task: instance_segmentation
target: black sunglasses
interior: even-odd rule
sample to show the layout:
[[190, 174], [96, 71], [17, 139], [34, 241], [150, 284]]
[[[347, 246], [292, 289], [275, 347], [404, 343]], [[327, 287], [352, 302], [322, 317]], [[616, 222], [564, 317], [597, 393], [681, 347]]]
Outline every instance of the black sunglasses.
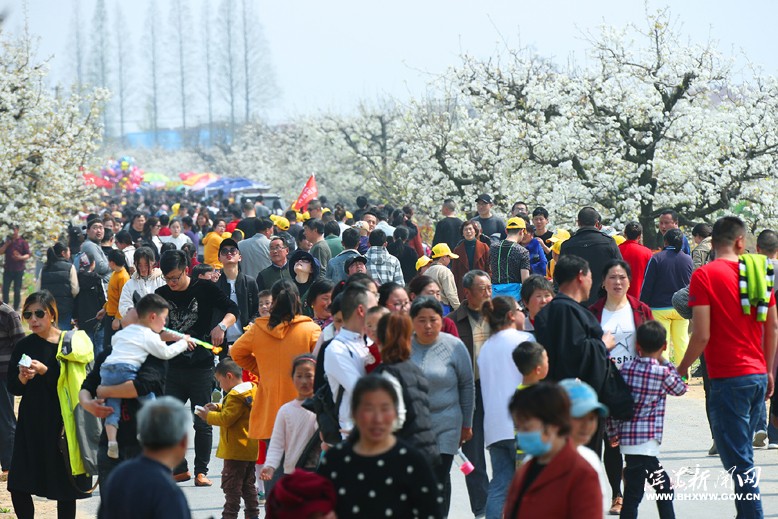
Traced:
[[47, 311], [40, 309], [37, 310], [33, 312], [29, 311], [24, 311], [22, 315], [25, 320], [28, 320], [32, 318], [34, 312], [35, 317], [39, 319], [45, 318], [46, 312]]

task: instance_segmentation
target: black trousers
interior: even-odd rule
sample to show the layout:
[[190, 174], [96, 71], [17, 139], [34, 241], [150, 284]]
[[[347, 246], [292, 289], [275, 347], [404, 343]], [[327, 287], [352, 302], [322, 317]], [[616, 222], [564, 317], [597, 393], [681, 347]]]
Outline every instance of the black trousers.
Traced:
[[484, 433], [484, 409], [480, 380], [475, 382], [475, 404], [473, 422], [473, 438], [462, 445], [462, 451], [475, 467], [474, 471], [465, 478], [472, 513], [476, 516], [483, 515], [485, 512], [489, 486], [489, 479], [486, 466], [486, 461]]
[[700, 359], [700, 371], [702, 375], [703, 381], [703, 386], [705, 397], [705, 405], [706, 415], [711, 433], [711, 438], [713, 438], [713, 435], [710, 418], [710, 408], [709, 399], [710, 385], [710, 381], [705, 360], [702, 354], [699, 359]]
[[441, 454], [440, 457], [441, 463], [434, 467], [434, 472], [439, 484], [442, 488], [441, 495], [443, 497], [442, 510], [443, 512], [442, 517], [446, 518], [449, 512], [451, 496], [451, 489], [450, 472], [453, 461], [453, 455], [447, 454]]
[[12, 271], [4, 270], [3, 275], [3, 302], [10, 303], [9, 299], [11, 284], [14, 284], [14, 291], [13, 308], [18, 311], [21, 305], [21, 293], [24, 271]]
[[[167, 395], [175, 397], [185, 403], [189, 400], [192, 413], [195, 406], [204, 406], [211, 401], [211, 395], [213, 384], [213, 367], [207, 368], [196, 368], [186, 369], [171, 367], [168, 371], [165, 391]], [[194, 467], [194, 474], [207, 474], [212, 445], [212, 427], [195, 415], [194, 420], [194, 448], [195, 452]], [[178, 474], [188, 471], [188, 464], [185, 458], [178, 467], [174, 470], [174, 474]]]
[[[14, 507], [14, 511], [18, 519], [35, 519], [35, 512], [34, 503], [31, 494], [16, 492], [11, 492], [12, 503]], [[70, 500], [68, 501], [57, 501], [57, 519], [76, 519], [76, 500]]]
[[603, 463], [612, 492], [611, 499], [622, 496], [621, 486], [623, 466], [623, 460], [619, 446], [615, 447], [611, 447], [608, 438], [604, 437], [604, 446]]
[[[7, 385], [7, 376], [5, 377], [0, 377], [0, 465], [3, 471], [9, 470], [12, 455], [15, 436], [16, 424], [16, 417], [14, 413], [14, 403], [13, 396], [8, 392]], [[17, 371], [11, 367], [11, 377]]]
[[660, 519], [674, 519], [675, 515], [672, 500], [674, 494], [669, 477], [657, 458], [653, 456], [635, 455], [625, 455], [626, 466], [624, 470], [625, 487], [622, 510], [620, 515], [621, 519], [632, 519], [637, 518], [638, 507], [644, 495], [644, 488], [647, 481], [654, 489], [658, 496], [665, 496], [665, 500], [659, 497], [656, 501]]

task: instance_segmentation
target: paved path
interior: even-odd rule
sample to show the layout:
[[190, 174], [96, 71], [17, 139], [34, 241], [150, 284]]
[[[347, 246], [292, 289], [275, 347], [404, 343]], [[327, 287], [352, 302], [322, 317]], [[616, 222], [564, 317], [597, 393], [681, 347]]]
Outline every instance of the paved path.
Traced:
[[[671, 476], [686, 468], [693, 472], [698, 466], [700, 475], [708, 474], [708, 493], [719, 493], [724, 491], [716, 482], [723, 470], [718, 457], [707, 457], [707, 451], [711, 444], [710, 435], [705, 415], [701, 387], [692, 387], [688, 395], [678, 398], [668, 398], [665, 432], [665, 441], [660, 459]], [[214, 486], [209, 488], [195, 488], [192, 482], [181, 484], [195, 519], [220, 518], [223, 499], [220, 484], [221, 460], [212, 456], [210, 471]], [[778, 518], [778, 450], [755, 449], [755, 458], [757, 466], [761, 467], [761, 492], [766, 517]], [[734, 503], [726, 501], [709, 500], [698, 501], [675, 501], [676, 516], [682, 519], [714, 519], [735, 517]], [[470, 514], [464, 477], [457, 468], [452, 468], [452, 492], [451, 519], [468, 519], [474, 517]], [[99, 498], [79, 501], [79, 515], [83, 517], [95, 517]], [[641, 518], [658, 518], [654, 503], [644, 499], [639, 510]], [[682, 476], [682, 482], [690, 483], [691, 475]], [[188, 456], [191, 465], [193, 450], [190, 445]], [[684, 490], [687, 496], [698, 491]], [[218, 443], [218, 430], [214, 437]]]

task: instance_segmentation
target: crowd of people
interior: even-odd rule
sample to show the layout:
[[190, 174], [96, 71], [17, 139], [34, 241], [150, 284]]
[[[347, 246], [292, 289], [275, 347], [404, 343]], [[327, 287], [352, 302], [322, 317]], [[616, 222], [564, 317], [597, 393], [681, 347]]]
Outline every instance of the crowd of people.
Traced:
[[[555, 226], [547, 209], [516, 202], [506, 220], [496, 215], [490, 194], [477, 196], [472, 217], [462, 220], [455, 200], [445, 199], [431, 240], [425, 240], [411, 206], [372, 205], [360, 195], [353, 212], [323, 198], [309, 202], [306, 212], [271, 210], [260, 199], [196, 201], [176, 193], [123, 196], [79, 213], [45, 253], [34, 292], [22, 300], [21, 282], [32, 253], [18, 225], [0, 247], [5, 256], [0, 324], [0, 460], [18, 518], [35, 517], [33, 495], [56, 500], [59, 518], [75, 518], [77, 500], [91, 496], [90, 476], [100, 477], [100, 517], [191, 517], [179, 483], [208, 487], [214, 425], [220, 428], [216, 456], [222, 459], [223, 518], [259, 517], [262, 504], [268, 518], [447, 517], [450, 511], [452, 466], [465, 463], [470, 511], [474, 517], [500, 518], [636, 516], [646, 487], [654, 487], [660, 518], [674, 517], [673, 492], [660, 461], [666, 397], [684, 395], [693, 364], [704, 383], [712, 446], [743, 498], [735, 501], [738, 517], [762, 517], [758, 486], [753, 477], [753, 447], [778, 448], [778, 436], [765, 403], [773, 393], [778, 324], [773, 287], [778, 257], [778, 234], [768, 229], [758, 234], [752, 254], [746, 225], [735, 216], [693, 226], [690, 244], [674, 210], [663, 211], [658, 221], [662, 244], [657, 251], [643, 245], [641, 223], [629, 222], [620, 230], [605, 225], [595, 207], [581, 208], [574, 230]], [[105, 421], [98, 445], [75, 441], [90, 416]], [[185, 457], [190, 436], [194, 441], [194, 459]], [[17, 419], [13, 396], [22, 396]]]

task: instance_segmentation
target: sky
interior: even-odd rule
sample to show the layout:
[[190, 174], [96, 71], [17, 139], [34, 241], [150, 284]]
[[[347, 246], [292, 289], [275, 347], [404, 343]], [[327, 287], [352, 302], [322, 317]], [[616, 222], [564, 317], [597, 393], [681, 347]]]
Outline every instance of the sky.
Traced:
[[[778, 58], [774, 24], [778, 17], [778, 3], [773, 0], [743, 0], [736, 3], [717, 0], [675, 0], [663, 2], [632, 0], [478, 0], [395, 0], [391, 2], [366, 2], [362, 0], [291, 0], [270, 2], [262, 0], [254, 2], [270, 48], [280, 95], [269, 108], [268, 117], [280, 122], [298, 115], [352, 111], [362, 99], [370, 103], [388, 97], [403, 99], [423, 93], [433, 78], [460, 63], [462, 52], [486, 59], [499, 49], [527, 47], [562, 64], [572, 58], [579, 62], [584, 60], [587, 46], [582, 33], [605, 23], [618, 26], [645, 21], [645, 12], [668, 7], [690, 42], [701, 43], [713, 38], [724, 53], [745, 54], [751, 62], [762, 65], [768, 74], [778, 73]], [[72, 79], [69, 41], [74, 0], [26, 0], [30, 31], [40, 38], [39, 56], [51, 56], [52, 81], [66, 83]], [[141, 42], [148, 0], [121, 3], [126, 19], [105, 29], [115, 36]], [[7, 29], [17, 30], [24, 21], [23, 0], [0, 0], [0, 11], [9, 10]], [[90, 20], [95, 0], [80, 0], [83, 17]], [[198, 15], [201, 2], [214, 0], [191, 0], [193, 14]], [[158, 0], [162, 12], [167, 12], [167, 0]], [[106, 0], [109, 11], [119, 0]]]

